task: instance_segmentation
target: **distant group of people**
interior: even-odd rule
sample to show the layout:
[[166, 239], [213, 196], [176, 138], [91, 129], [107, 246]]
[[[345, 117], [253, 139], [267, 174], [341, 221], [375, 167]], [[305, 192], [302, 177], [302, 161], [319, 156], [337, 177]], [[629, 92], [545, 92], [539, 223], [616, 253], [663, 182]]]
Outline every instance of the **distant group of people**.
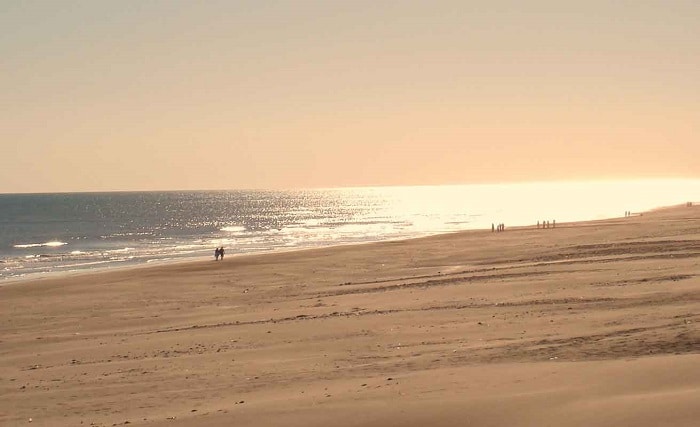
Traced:
[[[537, 221], [537, 227], [538, 229], [543, 228], [541, 229], [550, 228], [555, 228], [556, 226], [556, 220], [552, 220], [551, 222], [548, 220], [544, 220], [542, 221]], [[491, 230], [493, 232], [501, 232], [505, 231], [505, 225], [502, 223], [498, 224], [492, 223]]]
[[225, 252], [223, 245], [222, 247], [218, 248], [218, 246], [215, 250], [215, 260], [218, 261], [219, 259], [223, 260]]

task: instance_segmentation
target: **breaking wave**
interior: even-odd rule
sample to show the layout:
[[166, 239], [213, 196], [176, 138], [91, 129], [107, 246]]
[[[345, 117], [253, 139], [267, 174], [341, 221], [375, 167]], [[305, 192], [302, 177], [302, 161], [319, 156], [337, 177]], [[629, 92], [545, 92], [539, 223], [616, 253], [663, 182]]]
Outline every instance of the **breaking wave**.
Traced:
[[63, 246], [68, 244], [69, 243], [58, 241], [51, 241], [47, 242], [41, 243], [17, 244], [13, 245], [14, 248], [20, 249], [40, 247], [58, 247]]
[[246, 231], [246, 227], [242, 226], [228, 226], [221, 228], [220, 231], [237, 233], [244, 232]]

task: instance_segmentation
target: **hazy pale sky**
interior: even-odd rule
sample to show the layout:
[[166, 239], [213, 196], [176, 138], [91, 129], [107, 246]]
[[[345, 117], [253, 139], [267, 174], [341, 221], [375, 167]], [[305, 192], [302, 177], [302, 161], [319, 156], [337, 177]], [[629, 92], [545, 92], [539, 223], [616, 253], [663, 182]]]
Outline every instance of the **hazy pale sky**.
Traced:
[[700, 1], [568, 1], [564, 0], [344, 1], [175, 1], [70, 1], [0, 0], [0, 192], [99, 191], [104, 190], [278, 188], [504, 182], [583, 179], [669, 177], [700, 178]]

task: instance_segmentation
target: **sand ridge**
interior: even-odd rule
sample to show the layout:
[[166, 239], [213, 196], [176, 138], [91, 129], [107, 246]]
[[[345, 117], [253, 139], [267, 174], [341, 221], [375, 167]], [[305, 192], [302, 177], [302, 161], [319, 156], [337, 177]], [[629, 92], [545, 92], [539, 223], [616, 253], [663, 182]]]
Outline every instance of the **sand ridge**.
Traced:
[[0, 425], [35, 425], [262, 426], [327, 425], [350, 426], [463, 425], [486, 426], [585, 425], [692, 426], [700, 416], [700, 237], [700, 208], [682, 206], [611, 220], [564, 224], [552, 229], [516, 228], [500, 233], [472, 231], [411, 240], [253, 256], [229, 256], [223, 262], [205, 261], [32, 281], [0, 287]]

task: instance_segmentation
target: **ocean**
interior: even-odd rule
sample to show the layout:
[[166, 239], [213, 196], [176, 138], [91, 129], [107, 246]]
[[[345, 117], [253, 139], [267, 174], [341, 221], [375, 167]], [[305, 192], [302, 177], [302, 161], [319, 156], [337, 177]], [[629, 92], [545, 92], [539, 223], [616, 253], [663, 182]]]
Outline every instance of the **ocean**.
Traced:
[[0, 281], [63, 272], [210, 257], [216, 247], [225, 246], [227, 256], [409, 238], [470, 229], [490, 229], [492, 224], [504, 223], [506, 227], [534, 224], [538, 221], [553, 220], [559, 222], [622, 217], [626, 211], [641, 212], [657, 207], [700, 201], [700, 180], [645, 180], [637, 181], [563, 182], [512, 184], [353, 188], [276, 191], [201, 191], [19, 194], [0, 194]]

